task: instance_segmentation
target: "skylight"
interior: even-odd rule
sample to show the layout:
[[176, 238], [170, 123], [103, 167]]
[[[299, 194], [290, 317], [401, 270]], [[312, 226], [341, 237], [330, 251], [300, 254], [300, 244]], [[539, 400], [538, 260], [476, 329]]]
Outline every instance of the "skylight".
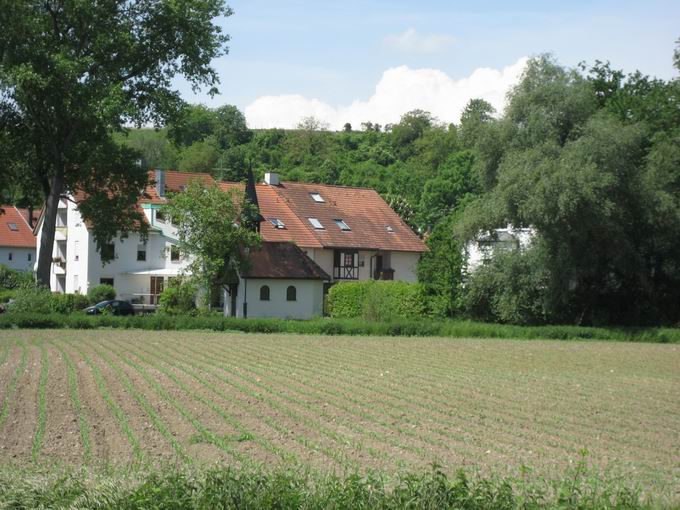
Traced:
[[7, 223], [8, 226], [10, 230], [14, 231], [18, 231], [18, 228], [16, 223]]
[[325, 201], [322, 196], [318, 193], [317, 192], [313, 192], [309, 194], [313, 200], [318, 203], [322, 203], [325, 202]]
[[308, 220], [312, 226], [316, 229], [324, 229], [324, 227], [321, 223], [317, 218], [308, 218]]
[[351, 231], [351, 228], [347, 225], [346, 221], [345, 223], [342, 219], [334, 219], [334, 221], [339, 228], [344, 231]]
[[388, 225], [386, 225], [386, 228], [385, 226], [387, 232], [390, 233], [394, 233], [394, 230], [392, 226]]
[[280, 229], [285, 229], [285, 223], [281, 220], [277, 218], [269, 218], [269, 220], [275, 228]]

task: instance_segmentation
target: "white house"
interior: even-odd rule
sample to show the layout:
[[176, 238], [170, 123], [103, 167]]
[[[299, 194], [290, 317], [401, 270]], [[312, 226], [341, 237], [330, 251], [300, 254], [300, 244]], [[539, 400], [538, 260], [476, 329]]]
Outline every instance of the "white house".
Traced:
[[23, 271], [31, 271], [36, 259], [36, 243], [31, 224], [32, 220], [32, 211], [24, 209], [19, 209], [14, 206], [0, 206], [0, 263], [12, 269]]
[[[250, 254], [256, 261], [262, 258], [277, 262], [266, 269], [261, 262], [256, 272], [240, 276], [230, 290], [226, 305], [228, 312], [235, 315], [307, 318], [322, 314], [324, 293], [328, 285], [335, 281], [377, 279], [416, 281], [416, 264], [427, 247], [373, 189], [281, 182], [276, 174], [267, 174], [264, 183], [256, 185], [252, 180], [245, 192], [260, 210], [261, 220], [259, 229], [263, 242], [263, 251]], [[89, 228], [80, 215], [75, 197], [65, 197], [59, 205], [55, 241], [53, 249], [50, 285], [53, 291], [86, 293], [91, 287], [103, 283], [113, 284], [120, 298], [147, 305], [155, 306], [168, 279], [179, 275], [190, 261], [182, 259], [177, 248], [176, 230], [162, 217], [160, 210], [169, 192], [181, 192], [193, 178], [208, 184], [216, 183], [209, 174], [157, 171], [150, 176], [153, 183], [148, 186], [138, 204], [149, 227], [148, 241], [143, 245], [138, 235], [133, 233], [127, 239], [117, 239], [106, 249], [113, 254], [113, 261], [103, 265]], [[264, 286], [269, 288], [269, 300], [251, 298]], [[244, 188], [243, 184], [219, 182], [221, 189]], [[42, 225], [42, 216], [37, 224], [38, 244]], [[295, 300], [288, 293], [289, 287], [295, 287]], [[284, 274], [275, 271], [275, 266], [289, 272]]]
[[325, 272], [298, 247], [290, 242], [273, 242], [263, 241], [261, 248], [249, 252], [249, 269], [245, 274], [239, 275], [237, 283], [230, 286], [225, 296], [225, 315], [241, 317], [271, 317], [309, 319], [323, 314], [323, 303], [324, 283], [330, 281], [330, 276]]
[[[109, 284], [115, 287], [119, 298], [140, 304], [155, 305], [168, 279], [179, 275], [188, 262], [182, 258], [177, 247], [176, 230], [162, 215], [159, 209], [165, 200], [167, 190], [177, 191], [188, 182], [188, 174], [175, 173], [167, 183], [164, 174], [160, 173], [154, 186], [148, 187], [139, 204], [149, 228], [147, 242], [143, 243], [138, 234], [132, 233], [126, 239], [116, 239], [105, 248], [113, 255], [113, 261], [104, 264], [96, 247], [92, 233], [78, 211], [77, 202], [72, 196], [61, 200], [58, 208], [55, 240], [52, 256], [50, 287], [55, 292], [77, 293], [86, 294], [91, 287], [101, 284]], [[37, 243], [39, 254], [42, 215], [37, 223]]]
[[536, 234], [535, 229], [531, 228], [516, 228], [510, 225], [504, 228], [499, 228], [479, 235], [474, 241], [470, 241], [465, 248], [465, 252], [466, 264], [468, 273], [472, 273], [478, 268], [491, 261], [495, 253], [506, 251], [524, 250], [529, 247]]

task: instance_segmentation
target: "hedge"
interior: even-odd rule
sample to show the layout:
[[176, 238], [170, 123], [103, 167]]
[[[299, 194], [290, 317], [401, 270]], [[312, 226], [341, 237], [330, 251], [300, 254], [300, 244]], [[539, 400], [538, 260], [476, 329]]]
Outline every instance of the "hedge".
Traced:
[[377, 281], [369, 280], [358, 282], [341, 282], [331, 287], [328, 296], [328, 309], [331, 317], [344, 319], [361, 318], [368, 320], [374, 320], [387, 321], [398, 318], [421, 318], [427, 315], [426, 297], [422, 284], [394, 281]]
[[219, 315], [190, 316], [157, 314], [120, 317], [103, 315], [89, 316], [78, 312], [69, 315], [22, 313], [8, 312], [0, 315], [0, 329], [34, 328], [41, 329], [60, 329], [64, 328], [81, 329], [112, 328], [117, 329], [238, 331], [250, 333], [286, 333], [328, 335], [377, 336], [432, 336], [466, 338], [585, 340], [630, 341], [639, 342], [680, 343], [680, 329], [670, 328], [596, 328], [572, 326], [515, 326], [467, 321], [426, 319], [418, 320], [366, 321], [362, 320], [321, 318], [311, 320], [226, 318]]

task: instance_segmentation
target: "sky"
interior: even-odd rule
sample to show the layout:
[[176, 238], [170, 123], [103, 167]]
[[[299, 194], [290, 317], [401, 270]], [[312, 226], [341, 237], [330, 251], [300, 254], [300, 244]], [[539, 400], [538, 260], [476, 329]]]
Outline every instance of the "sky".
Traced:
[[673, 49], [680, 36], [680, 1], [535, 1], [355, 0], [332, 1], [320, 0], [227, 0], [235, 14], [216, 20], [231, 37], [228, 54], [212, 62], [220, 77], [219, 95], [195, 94], [182, 79], [176, 82], [185, 100], [214, 107], [229, 103], [240, 107], [251, 128], [294, 127], [304, 117], [312, 115], [338, 130], [348, 121], [357, 129], [365, 120], [384, 124], [397, 122], [403, 113], [418, 108], [432, 112], [441, 122], [457, 122], [467, 100], [481, 96], [502, 112], [507, 91], [517, 82], [528, 57], [550, 51], [561, 64], [571, 67], [581, 62], [608, 61], [616, 68], [668, 79], [679, 76], [672, 64]]

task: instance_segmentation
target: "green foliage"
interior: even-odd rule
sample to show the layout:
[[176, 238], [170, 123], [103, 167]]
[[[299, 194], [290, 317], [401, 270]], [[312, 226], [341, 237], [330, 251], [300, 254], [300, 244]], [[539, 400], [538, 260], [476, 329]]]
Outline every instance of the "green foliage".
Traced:
[[213, 94], [219, 78], [209, 62], [225, 52], [228, 39], [214, 19], [232, 14], [222, 0], [207, 0], [188, 2], [152, 2], [137, 0], [126, 2], [21, 2], [2, 0], [0, 7], [0, 136], [3, 189], [14, 185], [30, 196], [38, 189], [44, 193], [45, 211], [37, 276], [41, 283], [48, 284], [58, 201], [64, 193], [83, 192], [79, 209], [85, 220], [92, 224], [92, 234], [99, 249], [121, 233], [144, 228], [140, 212], [134, 207], [147, 179], [147, 172], [136, 165], [139, 153], [114, 142], [111, 134], [124, 130], [126, 125], [159, 124], [172, 118], [183, 102], [173, 87], [173, 78], [183, 75], [195, 88], [207, 86]]
[[67, 294], [52, 294], [51, 299], [51, 310], [56, 313], [67, 314], [83, 310], [85, 308], [91, 304], [89, 297], [81, 294]]
[[53, 296], [50, 290], [42, 286], [28, 285], [17, 289], [14, 299], [7, 307], [8, 311], [15, 313], [29, 313], [38, 315], [43, 314], [49, 314], [55, 311], [53, 308]]
[[[477, 168], [485, 192], [465, 210], [454, 231], [467, 241], [475, 238], [479, 233], [509, 224], [535, 227], [542, 255], [508, 258], [500, 266], [495, 264], [472, 277], [466, 304], [475, 317], [518, 323], [550, 322], [588, 324], [676, 324], [680, 319], [675, 303], [680, 299], [680, 253], [674, 248], [680, 235], [680, 198], [677, 165], [680, 160], [680, 144], [677, 135], [680, 113], [675, 106], [680, 100], [679, 81], [651, 80], [637, 73], [627, 76], [599, 62], [588, 71], [565, 69], [549, 57], [532, 58], [519, 84], [512, 90], [504, 117], [478, 127]], [[515, 285], [508, 271], [514, 272]]]
[[12, 312], [0, 314], [0, 329], [92, 329], [103, 328], [153, 330], [179, 330], [240, 331], [250, 333], [287, 333], [319, 335], [390, 336], [432, 336], [458, 338], [541, 339], [567, 340], [582, 339], [635, 342], [680, 343], [680, 328], [601, 328], [559, 325], [523, 326], [455, 320], [417, 319], [398, 319], [388, 322], [367, 321], [363, 319], [316, 319], [307, 321], [283, 319], [248, 319], [226, 318], [220, 313], [174, 316], [163, 314], [125, 316], [76, 314], [66, 315], [50, 313], [42, 314]]
[[68, 507], [129, 509], [168, 508], [199, 509], [217, 508], [242, 509], [397, 509], [410, 508], [415, 509], [516, 510], [530, 508], [578, 508], [584, 510], [606, 508], [625, 510], [651, 508], [655, 502], [643, 502], [640, 489], [635, 483], [604, 478], [595, 469], [587, 468], [583, 461], [554, 479], [471, 475], [463, 470], [448, 474], [436, 465], [427, 470], [390, 475], [375, 471], [363, 475], [352, 473], [344, 476], [311, 474], [289, 469], [213, 467], [202, 470], [182, 470], [171, 467], [124, 474], [72, 472], [45, 473], [7, 468], [0, 473], [0, 503], [23, 508], [64, 508]]
[[16, 289], [25, 285], [28, 285], [32, 283], [34, 279], [32, 273], [28, 271], [20, 271], [12, 269], [0, 263], [0, 289]]
[[101, 284], [90, 288], [87, 295], [89, 302], [93, 305], [103, 301], [113, 300], [116, 296], [116, 291], [114, 287], [110, 285], [106, 284]]
[[243, 250], [259, 245], [259, 235], [240, 224], [241, 218], [252, 213], [252, 206], [241, 193], [234, 190], [226, 192], [215, 186], [206, 187], [200, 182], [196, 180], [189, 183], [185, 191], [173, 195], [164, 210], [177, 229], [180, 250], [193, 256], [192, 260], [187, 269], [187, 274], [191, 274], [202, 287], [208, 289], [234, 281], [237, 272], [243, 272], [248, 261]]
[[190, 313], [196, 309], [195, 300], [198, 288], [194, 284], [181, 278], [177, 278], [172, 280], [168, 286], [164, 289], [159, 298], [159, 312], [173, 315]]
[[361, 318], [371, 321], [387, 321], [398, 318], [419, 318], [425, 316], [426, 308], [424, 290], [421, 285], [404, 282], [392, 281], [376, 281], [370, 280], [359, 282], [343, 282], [335, 284], [328, 293], [328, 305], [331, 316], [335, 318]]
[[532, 325], [545, 323], [549, 316], [548, 309], [549, 303], [546, 267], [541, 259], [542, 253], [539, 247], [533, 247], [525, 251], [513, 251], [502, 253], [495, 253], [490, 263], [479, 268], [472, 274], [466, 284], [465, 301], [464, 306], [472, 318], [480, 320], [504, 323]]

